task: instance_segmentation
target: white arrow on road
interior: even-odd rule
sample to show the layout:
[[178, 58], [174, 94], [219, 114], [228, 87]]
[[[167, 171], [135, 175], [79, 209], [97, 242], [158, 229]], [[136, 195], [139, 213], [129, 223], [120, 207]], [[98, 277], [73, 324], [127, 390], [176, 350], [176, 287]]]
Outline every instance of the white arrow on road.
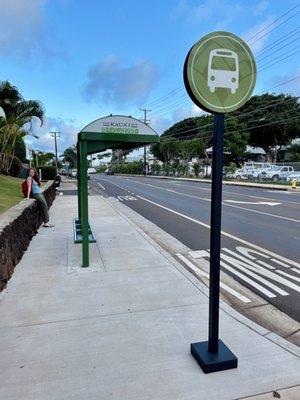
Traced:
[[282, 204], [283, 203], [269, 202], [247, 202], [243, 201], [229, 200], [224, 200], [224, 202], [234, 203], [238, 204], [242, 204], [257, 205], [265, 205], [274, 206]]

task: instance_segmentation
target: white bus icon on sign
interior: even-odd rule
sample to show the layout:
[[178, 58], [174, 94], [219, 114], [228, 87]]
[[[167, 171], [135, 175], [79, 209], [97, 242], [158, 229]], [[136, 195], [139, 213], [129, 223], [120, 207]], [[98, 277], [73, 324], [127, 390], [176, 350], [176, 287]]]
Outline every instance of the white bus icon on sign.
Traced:
[[238, 88], [239, 80], [239, 70], [238, 55], [234, 51], [226, 49], [215, 49], [210, 52], [208, 66], [208, 82], [207, 84], [213, 94], [216, 88], [229, 88], [232, 94], [234, 94]]

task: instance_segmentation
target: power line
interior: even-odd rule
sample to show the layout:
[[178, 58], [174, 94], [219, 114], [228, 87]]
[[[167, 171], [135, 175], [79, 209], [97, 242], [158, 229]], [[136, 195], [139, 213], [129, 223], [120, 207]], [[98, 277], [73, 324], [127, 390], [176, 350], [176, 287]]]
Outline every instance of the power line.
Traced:
[[147, 106], [152, 106], [157, 102], [170, 96], [176, 92], [183, 90], [183, 88], [177, 88], [175, 89], [174, 89], [165, 95], [162, 96], [158, 98], [147, 104]]
[[[266, 109], [285, 103], [289, 101], [293, 101], [295, 99], [285, 100], [275, 101], [272, 103], [264, 107], [258, 107], [255, 109], [251, 111], [228, 118], [225, 122], [225, 123], [229, 121], [234, 119], [243, 117], [247, 115], [255, 113], [257, 111], [265, 110]], [[206, 127], [213, 126], [213, 123], [210, 123], [203, 126], [194, 128], [184, 131], [177, 132], [175, 135], [168, 134], [170, 135], [165, 135], [164, 138], [169, 137], [175, 137], [175, 138], [179, 135], [193, 131], [194, 131], [205, 128]], [[295, 97], [298, 99], [299, 99], [299, 97]]]
[[[164, 108], [167, 107], [185, 96], [186, 96], [186, 92], [184, 92], [177, 97], [173, 99], [168, 101], [167, 104], [169, 104], [168, 106], [166, 105], [160, 105], [152, 108], [155, 110], [156, 108], [158, 112], [159, 111]], [[170, 101], [170, 104], [169, 102]]]
[[295, 80], [300, 79], [300, 75], [298, 76], [297, 76], [293, 78], [283, 82], [277, 85], [273, 86], [271, 87], [273, 88], [277, 88], [275, 87], [281, 86], [285, 84]]
[[[291, 57], [294, 55], [298, 54], [300, 51], [300, 49], [294, 52], [292, 51], [296, 49], [299, 47], [296, 47], [294, 48], [289, 51], [293, 52], [284, 57], [280, 58], [281, 56], [274, 58], [273, 59], [268, 61], [260, 67], [258, 71], [261, 72], [268, 69], [274, 65], [275, 65], [286, 59]], [[180, 103], [179, 104], [169, 107], [165, 107], [167, 108], [160, 111], [169, 111], [173, 108], [176, 108]], [[188, 104], [188, 102], [184, 104], [182, 102], [182, 105]], [[275, 60], [278, 60], [274, 62], [271, 62]], [[160, 114], [157, 116], [161, 115], [165, 115], [163, 114]]]
[[[279, 49], [275, 50], [269, 54], [264, 56], [265, 57], [263, 57], [258, 61], [260, 62], [265, 59], [274, 54], [289, 46], [293, 43], [299, 40], [300, 38], [299, 36], [298, 38], [297, 38], [285, 45], [280, 47]], [[297, 47], [298, 49], [298, 46]]]
[[300, 3], [298, 3], [298, 4], [290, 9], [264, 28], [248, 39], [248, 42], [251, 44], [255, 43], [258, 40], [275, 29], [276, 29], [299, 13], [297, 12], [289, 17], [271, 30], [266, 33], [263, 35], [258, 37], [255, 41], [251, 42], [251, 40], [258, 36], [261, 33], [265, 31], [270, 27], [280, 20], [288, 14], [295, 9], [299, 7]]
[[[268, 29], [294, 10], [299, 7], [300, 3], [291, 8], [281, 15], [274, 21], [258, 32], [254, 35], [248, 40], [248, 44], [253, 44], [288, 21], [293, 18], [299, 13], [298, 11], [284, 20], [273, 28], [269, 30]], [[171, 99], [171, 102], [165, 100], [167, 99], [175, 93], [184, 90], [183, 88], [176, 88], [170, 92], [165, 95], [158, 98], [148, 104], [157, 104], [154, 108], [158, 108], [157, 112], [162, 113], [158, 115], [164, 115], [165, 113], [178, 105], [179, 105], [176, 100], [174, 104], [174, 99]], [[297, 40], [298, 38], [288, 44], [273, 52], [267, 55], [264, 55], [275, 47], [279, 46], [283, 42], [284, 42], [298, 33], [299, 29], [300, 28], [296, 28], [283, 37], [281, 37], [266, 47], [259, 53], [259, 57], [264, 56], [260, 59], [262, 60], [267, 58], [273, 54], [279, 51], [284, 47], [286, 47]], [[267, 61], [267, 63], [263, 65], [261, 71], [262, 71], [276, 64], [277, 63], [271, 63], [276, 60], [282, 56], [281, 54], [279, 57]], [[278, 60], [278, 63], [298, 53], [296, 52], [286, 57]], [[182, 97], [186, 94], [181, 94], [180, 97]], [[265, 33], [261, 35], [264, 31]], [[291, 50], [292, 52], [295, 48]]]
[[[292, 120], [300, 119], [300, 116], [296, 116], [288, 119], [284, 119], [270, 123], [248, 127], [244, 129], [240, 130], [234, 130], [225, 132], [224, 136], [228, 134], [238, 132], [236, 133], [244, 132], [250, 130], [267, 126], [269, 126], [281, 123], [286, 123]], [[185, 140], [188, 138], [195, 138], [195, 137], [203, 139], [206, 138], [211, 137], [211, 136], [213, 133], [213, 131], [209, 131], [211, 132], [206, 132], [205, 135], [201, 135], [197, 134], [189, 136], [189, 137], [182, 138], [182, 140], [184, 139]]]
[[276, 47], [287, 40], [296, 35], [299, 31], [299, 26], [288, 33], [286, 35], [282, 36], [275, 41], [266, 46], [261, 50], [257, 53], [256, 58], [258, 58], [262, 55], [264, 55], [260, 53], [265, 53], [269, 52], [272, 48]]
[[299, 53], [300, 51], [299, 49], [298, 51], [294, 52], [291, 54], [278, 60], [278, 61], [271, 64], [270, 65], [266, 64], [264, 64], [266, 65], [262, 67], [264, 68], [260, 68], [259, 71], [259, 72], [263, 72], [262, 71], [267, 69], [274, 65], [279, 63], [279, 62], [283, 61], [288, 58], [292, 57], [294, 55]]

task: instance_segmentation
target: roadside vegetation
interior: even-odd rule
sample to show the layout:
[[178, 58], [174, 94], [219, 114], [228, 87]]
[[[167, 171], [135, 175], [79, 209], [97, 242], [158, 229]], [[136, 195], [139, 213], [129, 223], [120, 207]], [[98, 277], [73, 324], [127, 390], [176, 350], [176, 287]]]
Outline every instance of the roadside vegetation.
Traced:
[[0, 194], [0, 214], [21, 201], [23, 197], [22, 195], [21, 188], [22, 179], [9, 176], [2, 175], [0, 177], [0, 185], [1, 189]]

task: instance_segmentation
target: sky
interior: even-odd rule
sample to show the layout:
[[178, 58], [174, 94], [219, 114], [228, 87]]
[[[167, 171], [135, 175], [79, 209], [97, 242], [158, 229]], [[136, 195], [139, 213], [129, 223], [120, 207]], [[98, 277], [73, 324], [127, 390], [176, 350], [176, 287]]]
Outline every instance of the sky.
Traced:
[[258, 71], [255, 94], [267, 92], [300, 95], [299, 28], [300, 2], [289, 0], [260, 0], [256, 1], [212, 0], [199, 1], [193, 0], [44, 0], [0, 0], [1, 17], [0, 34], [0, 80], [8, 80], [19, 89], [25, 99], [41, 100], [45, 108], [46, 122], [41, 128], [35, 120], [32, 129], [39, 139], [28, 136], [26, 142], [34, 149], [54, 152], [54, 140], [48, 133], [53, 130], [61, 132], [58, 144], [59, 153], [76, 142], [76, 134], [86, 125], [92, 121], [110, 114], [130, 115], [140, 119], [145, 115], [140, 109], [148, 108], [147, 117], [152, 128], [160, 134], [175, 123], [187, 117], [200, 115], [204, 112], [196, 107], [189, 98], [184, 87], [182, 75], [184, 61], [189, 50], [204, 35], [219, 30], [233, 33], [245, 40], [255, 55]]

